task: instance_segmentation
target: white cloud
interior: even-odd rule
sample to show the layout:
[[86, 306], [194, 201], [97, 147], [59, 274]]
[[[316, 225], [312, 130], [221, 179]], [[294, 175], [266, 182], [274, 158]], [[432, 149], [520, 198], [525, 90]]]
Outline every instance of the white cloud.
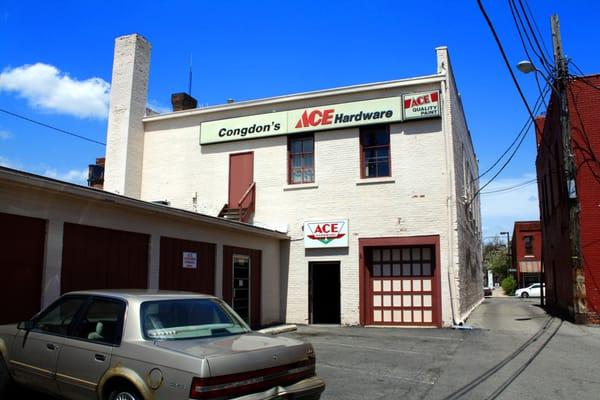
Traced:
[[57, 68], [51, 65], [40, 63], [13, 68], [6, 68], [0, 75], [0, 91], [12, 92], [27, 100], [30, 106], [48, 111], [75, 116], [81, 118], [106, 118], [108, 114], [110, 91], [110, 84], [102, 79], [96, 77], [83, 80], [77, 80], [62, 72]]
[[515, 221], [522, 220], [539, 220], [539, 207], [537, 183], [530, 184], [503, 192], [487, 194], [485, 192], [508, 188], [536, 178], [535, 174], [524, 174], [523, 176], [496, 180], [484, 189], [480, 197], [484, 236], [496, 235], [501, 231], [507, 231], [512, 232]]
[[85, 168], [80, 170], [74, 169], [69, 170], [65, 172], [61, 172], [55, 169], [46, 169], [43, 173], [44, 176], [55, 179], [77, 184], [82, 185], [86, 185], [88, 176], [88, 170], [89, 169]]
[[12, 138], [13, 136], [13, 135], [10, 131], [4, 130], [0, 130], [0, 140], [7, 140]]

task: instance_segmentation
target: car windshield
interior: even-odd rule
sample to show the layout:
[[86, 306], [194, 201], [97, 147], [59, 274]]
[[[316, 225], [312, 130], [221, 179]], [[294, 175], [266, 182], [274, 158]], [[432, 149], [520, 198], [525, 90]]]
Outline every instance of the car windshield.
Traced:
[[214, 299], [181, 299], [179, 300], [169, 300], [151, 301], [142, 303], [140, 314], [144, 338], [151, 340], [170, 340], [203, 338], [241, 334], [249, 331], [248, 327], [226, 304]]

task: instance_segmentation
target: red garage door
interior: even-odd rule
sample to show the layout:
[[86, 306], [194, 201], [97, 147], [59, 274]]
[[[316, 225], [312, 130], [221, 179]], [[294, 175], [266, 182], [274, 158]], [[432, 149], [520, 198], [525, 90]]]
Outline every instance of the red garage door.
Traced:
[[130, 288], [147, 288], [149, 235], [95, 227], [75, 224], [65, 223], [64, 228], [63, 255], [61, 279], [61, 292], [63, 293], [75, 290], [95, 289]]
[[0, 285], [0, 305], [2, 305], [0, 315], [0, 324], [12, 323], [28, 319], [39, 311], [41, 303], [42, 276], [44, 257], [46, 220], [0, 213], [0, 273], [2, 278]]
[[[439, 273], [439, 266], [436, 261], [436, 245], [429, 245], [412, 244], [404, 246], [369, 246], [362, 249], [364, 260], [361, 304], [364, 308], [361, 313], [363, 323], [369, 325], [437, 326], [440, 324]], [[414, 239], [404, 241], [419, 241]]]
[[170, 290], [181, 290], [197, 292], [207, 294], [214, 294], [215, 244], [209, 243], [161, 237], [160, 250], [160, 288]]

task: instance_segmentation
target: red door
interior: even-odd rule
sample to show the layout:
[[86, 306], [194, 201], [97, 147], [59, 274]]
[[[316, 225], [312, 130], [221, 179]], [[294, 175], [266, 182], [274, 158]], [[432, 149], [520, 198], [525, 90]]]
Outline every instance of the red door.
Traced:
[[229, 199], [228, 204], [229, 208], [238, 208], [238, 203], [253, 181], [253, 152], [248, 152], [246, 153], [230, 154], [229, 185]]

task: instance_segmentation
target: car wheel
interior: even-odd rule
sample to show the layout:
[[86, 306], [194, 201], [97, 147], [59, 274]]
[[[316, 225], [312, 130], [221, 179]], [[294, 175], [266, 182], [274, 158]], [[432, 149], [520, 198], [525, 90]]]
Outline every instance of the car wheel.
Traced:
[[107, 400], [143, 400], [136, 390], [132, 386], [126, 385], [128, 386], [121, 386], [114, 389], [110, 394]]
[[526, 292], [524, 292], [521, 294], [521, 298], [528, 298], [529, 296], [530, 295]]
[[7, 393], [9, 384], [11, 383], [11, 378], [3, 358], [0, 354], [0, 398], [4, 398], [3, 396]]

